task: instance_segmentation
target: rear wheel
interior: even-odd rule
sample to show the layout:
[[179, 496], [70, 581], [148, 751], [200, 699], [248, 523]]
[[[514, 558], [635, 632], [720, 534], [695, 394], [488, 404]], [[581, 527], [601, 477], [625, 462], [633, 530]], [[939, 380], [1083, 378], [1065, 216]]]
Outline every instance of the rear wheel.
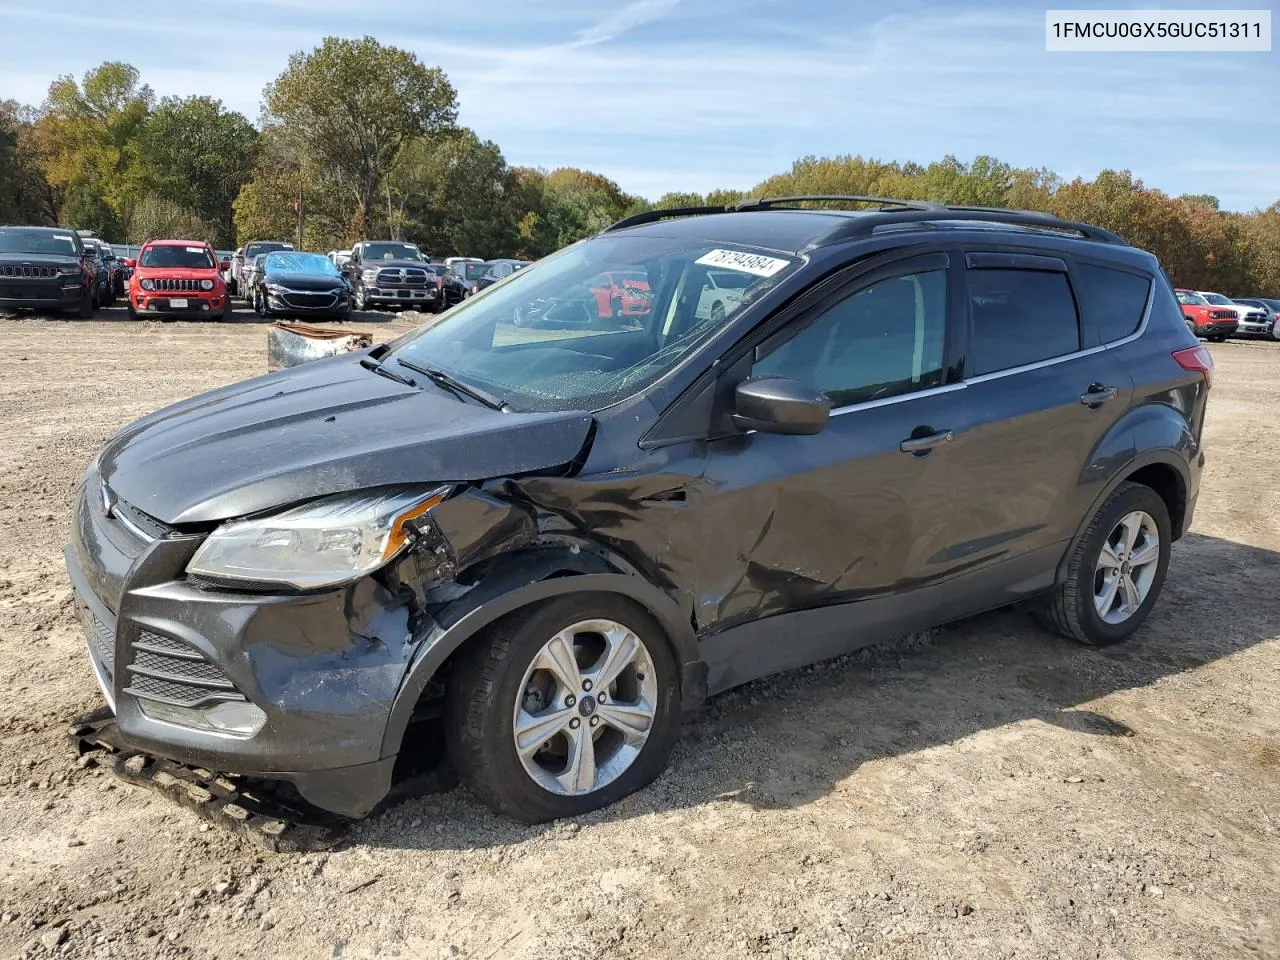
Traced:
[[1172, 536], [1167, 505], [1153, 489], [1140, 484], [1123, 483], [1101, 506], [1069, 556], [1066, 574], [1044, 603], [1040, 614], [1048, 626], [1065, 636], [1093, 646], [1111, 645], [1125, 639], [1144, 622], [1159, 596], [1167, 572]]
[[500, 620], [454, 670], [449, 685], [446, 728], [451, 759], [463, 780], [494, 810], [530, 824], [580, 814], [612, 803], [651, 782], [664, 769], [679, 732], [680, 694], [676, 661], [660, 628], [643, 610], [624, 598], [592, 594], [557, 598]]

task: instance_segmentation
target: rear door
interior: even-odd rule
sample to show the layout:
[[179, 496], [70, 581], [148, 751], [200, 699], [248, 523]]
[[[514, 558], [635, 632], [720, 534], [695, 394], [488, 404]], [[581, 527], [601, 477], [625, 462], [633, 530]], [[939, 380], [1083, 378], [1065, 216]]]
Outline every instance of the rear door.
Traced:
[[[964, 354], [965, 386], [946, 426], [954, 432], [955, 441], [937, 449], [935, 469], [921, 479], [920, 497], [945, 499], [953, 506], [943, 542], [919, 542], [907, 565], [921, 578], [980, 571], [1000, 561], [1017, 560], [1006, 578], [995, 578], [1001, 589], [1024, 593], [1047, 585], [1066, 546], [1101, 485], [1132, 453], [1132, 445], [1108, 440], [1109, 431], [1130, 407], [1134, 384], [1111, 344], [1135, 332], [1147, 308], [1151, 280], [1122, 272], [1114, 283], [1093, 264], [1079, 264], [1040, 252], [967, 249], [964, 282], [969, 318]], [[980, 597], [974, 597], [974, 610], [990, 605]]]

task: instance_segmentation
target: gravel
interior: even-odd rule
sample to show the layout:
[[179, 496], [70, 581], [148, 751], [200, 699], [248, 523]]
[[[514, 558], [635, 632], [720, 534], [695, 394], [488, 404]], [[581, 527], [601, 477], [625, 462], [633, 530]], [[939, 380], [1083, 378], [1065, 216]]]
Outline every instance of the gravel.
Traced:
[[[527, 827], [490, 814], [462, 789], [408, 801], [354, 827], [342, 846], [326, 855], [268, 856], [71, 754], [62, 736], [67, 720], [100, 704], [75, 622], [61, 557], [76, 483], [90, 457], [118, 427], [167, 402], [265, 370], [265, 330], [242, 312], [232, 324], [128, 323], [118, 308], [91, 322], [0, 320], [6, 375], [0, 379], [0, 957], [219, 958], [741, 958], [1266, 958], [1280, 956], [1280, 633], [1280, 417], [1280, 343], [1231, 342], [1210, 347], [1218, 365], [1206, 438], [1209, 465], [1192, 533], [1176, 546], [1164, 597], [1140, 635], [1119, 649], [1089, 650], [1042, 631], [1020, 610], [1003, 611], [723, 694], [687, 722], [669, 771], [643, 792], [576, 822]], [[365, 316], [359, 324], [381, 338], [406, 328], [407, 321]]]

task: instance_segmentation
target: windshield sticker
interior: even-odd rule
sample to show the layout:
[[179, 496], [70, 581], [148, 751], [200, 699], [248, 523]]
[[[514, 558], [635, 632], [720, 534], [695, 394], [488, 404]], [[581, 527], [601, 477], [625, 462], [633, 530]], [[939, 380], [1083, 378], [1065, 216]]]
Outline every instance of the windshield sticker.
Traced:
[[701, 257], [695, 262], [701, 265], [739, 271], [762, 277], [770, 277], [787, 267], [790, 263], [787, 260], [737, 251], [716, 249]]
[[72, 241], [73, 238], [70, 235], [54, 234], [55, 239], [62, 241]]
[[197, 254], [205, 252], [204, 248], [198, 247], [191, 247], [189, 246], [185, 248], [186, 252], [191, 253]]

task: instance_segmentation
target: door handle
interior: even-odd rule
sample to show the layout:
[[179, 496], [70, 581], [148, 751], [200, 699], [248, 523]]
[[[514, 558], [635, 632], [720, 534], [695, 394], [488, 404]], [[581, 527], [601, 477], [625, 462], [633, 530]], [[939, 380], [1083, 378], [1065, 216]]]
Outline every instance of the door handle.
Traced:
[[1080, 398], [1081, 404], [1091, 407], [1096, 407], [1117, 396], [1118, 388], [1098, 383], [1090, 384], [1088, 389]]
[[947, 430], [938, 432], [922, 437], [913, 437], [900, 442], [901, 451], [919, 455], [927, 454], [933, 447], [949, 442], [953, 439], [953, 431]]

